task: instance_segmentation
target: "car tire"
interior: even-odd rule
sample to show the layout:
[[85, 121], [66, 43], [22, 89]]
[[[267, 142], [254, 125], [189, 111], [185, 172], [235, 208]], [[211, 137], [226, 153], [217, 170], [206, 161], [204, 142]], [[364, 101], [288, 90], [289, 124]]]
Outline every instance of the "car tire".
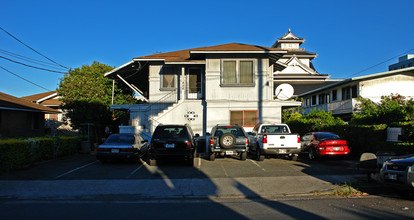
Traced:
[[233, 134], [229, 133], [226, 133], [222, 135], [219, 140], [220, 144], [220, 146], [226, 149], [232, 148], [235, 144], [236, 142], [236, 138]]
[[240, 160], [245, 161], [247, 157], [247, 152], [241, 152], [240, 156]]
[[211, 153], [209, 156], [209, 160], [212, 161], [214, 161], [216, 157], [215, 153]]
[[315, 150], [312, 148], [310, 148], [308, 152], [308, 156], [310, 160], [315, 160], [316, 158]]
[[294, 155], [290, 156], [290, 159], [293, 161], [297, 161], [298, 157], [298, 155], [296, 154], [292, 154]]
[[149, 165], [152, 166], [157, 166], [157, 162], [156, 159], [150, 158], [149, 161]]
[[265, 157], [266, 156], [260, 153], [260, 149], [261, 148], [257, 147], [256, 152], [256, 157], [257, 161], [263, 161]]

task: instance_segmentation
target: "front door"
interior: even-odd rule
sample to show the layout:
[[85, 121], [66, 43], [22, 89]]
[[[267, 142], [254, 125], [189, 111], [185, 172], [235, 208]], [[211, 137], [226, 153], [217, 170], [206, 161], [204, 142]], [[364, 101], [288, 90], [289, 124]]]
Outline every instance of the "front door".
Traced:
[[202, 69], [200, 68], [189, 68], [188, 77], [187, 96], [188, 99], [201, 99], [202, 97]]

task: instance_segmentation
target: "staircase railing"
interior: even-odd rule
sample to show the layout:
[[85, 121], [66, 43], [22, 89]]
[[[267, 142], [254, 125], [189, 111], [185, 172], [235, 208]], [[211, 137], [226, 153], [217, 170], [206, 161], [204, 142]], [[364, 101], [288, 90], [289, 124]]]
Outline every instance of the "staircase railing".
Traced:
[[151, 128], [154, 127], [154, 128], [161, 123], [154, 119], [155, 115], [159, 113], [163, 110], [178, 102], [177, 97], [177, 92], [178, 91], [174, 90], [164, 96], [157, 101], [149, 104], [145, 111], [145, 116], [148, 120]]

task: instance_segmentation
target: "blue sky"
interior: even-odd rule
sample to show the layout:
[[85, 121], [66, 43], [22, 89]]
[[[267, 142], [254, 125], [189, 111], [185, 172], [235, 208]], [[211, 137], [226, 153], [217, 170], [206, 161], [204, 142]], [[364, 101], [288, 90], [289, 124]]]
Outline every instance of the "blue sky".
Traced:
[[[400, 55], [414, 48], [414, 23], [412, 17], [414, 1], [408, 0], [382, 1], [356, 0], [342, 1], [312, 0], [281, 1], [277, 0], [197, 1], [121, 1], [73, 1], [18, 0], [14, 1], [3, 1], [0, 8], [0, 26], [23, 42], [56, 62], [68, 67], [75, 68], [90, 64], [95, 61], [116, 67], [128, 62], [135, 57], [152, 54], [156, 52], [164, 52], [230, 43], [243, 43], [270, 47], [276, 40], [284, 35], [290, 27], [295, 35], [307, 39], [302, 48], [320, 55], [312, 62], [319, 73], [331, 75], [331, 78], [346, 78], [387, 71], [388, 65], [398, 62], [396, 58], [361, 73], [356, 73], [396, 56]], [[63, 74], [29, 68], [0, 58], [0, 66], [49, 90], [55, 90]], [[29, 83], [0, 68], [0, 91], [19, 97], [48, 91]], [[0, 30], [0, 55], [20, 62], [29, 63], [6, 55], [4, 51], [39, 60], [48, 61]]]

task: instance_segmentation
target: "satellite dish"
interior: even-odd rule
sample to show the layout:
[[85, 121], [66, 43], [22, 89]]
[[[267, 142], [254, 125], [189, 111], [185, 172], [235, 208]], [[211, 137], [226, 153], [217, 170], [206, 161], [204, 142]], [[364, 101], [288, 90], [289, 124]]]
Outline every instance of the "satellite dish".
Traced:
[[294, 89], [290, 84], [284, 83], [282, 84], [281, 84], [276, 88], [275, 93], [276, 97], [280, 100], [286, 100], [290, 99], [293, 95], [294, 93]]

